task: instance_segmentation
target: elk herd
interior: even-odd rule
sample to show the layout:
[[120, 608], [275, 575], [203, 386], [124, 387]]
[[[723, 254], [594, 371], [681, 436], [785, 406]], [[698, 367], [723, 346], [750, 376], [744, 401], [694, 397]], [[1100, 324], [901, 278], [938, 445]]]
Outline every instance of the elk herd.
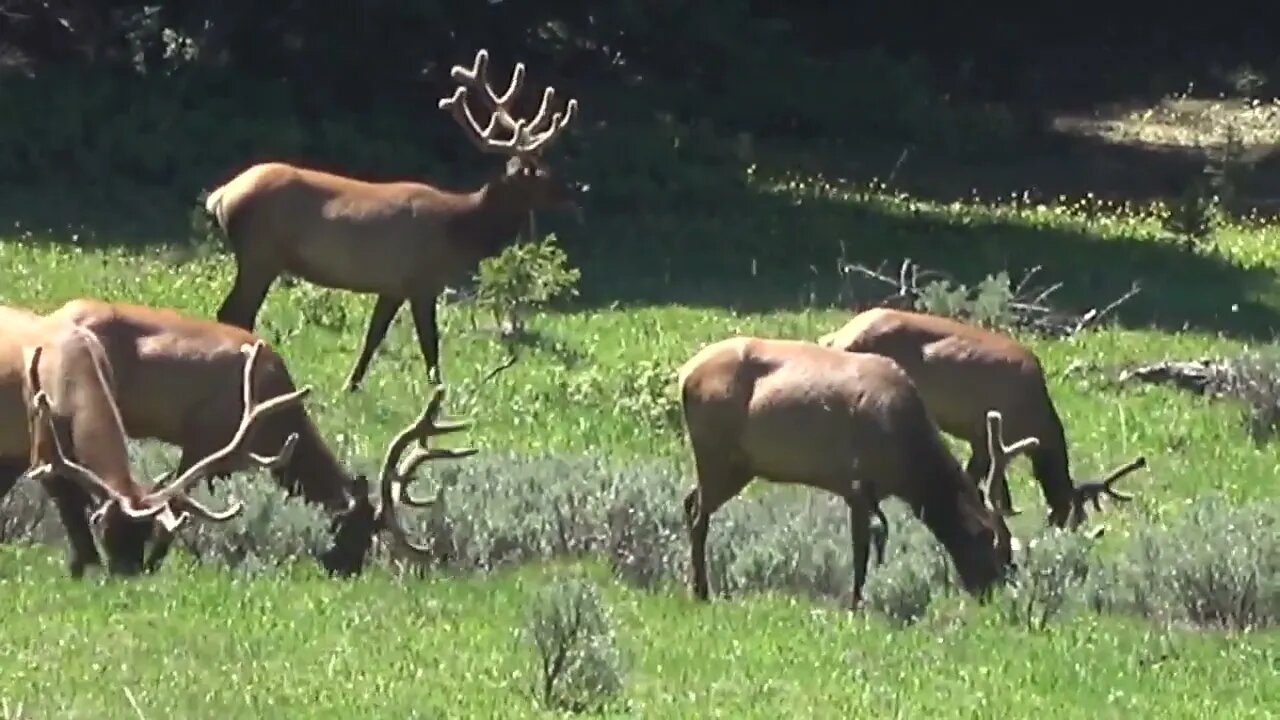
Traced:
[[[436, 301], [442, 290], [514, 241], [536, 211], [576, 205], [575, 183], [556, 178], [541, 157], [576, 116], [576, 99], [555, 110], [555, 89], [547, 86], [532, 117], [518, 117], [513, 107], [524, 85], [525, 65], [517, 63], [505, 92], [498, 93], [488, 80], [488, 53], [481, 49], [471, 67], [453, 66], [454, 93], [438, 102], [480, 152], [507, 156], [505, 168], [477, 189], [460, 193], [417, 182], [370, 182], [277, 162], [255, 164], [209, 194], [205, 205], [235, 256], [235, 279], [214, 320], [165, 309], [87, 298], [74, 299], [44, 315], [22, 308], [0, 306], [0, 496], [19, 482], [38, 481], [52, 499], [67, 536], [69, 573], [79, 578], [91, 564], [125, 575], [156, 571], [186, 521], [225, 522], [244, 510], [239, 500], [222, 509], [208, 508], [189, 494], [196, 484], [251, 468], [265, 468], [281, 487], [330, 513], [332, 541], [318, 561], [336, 576], [361, 573], [374, 538], [384, 531], [401, 553], [429, 560], [431, 551], [409, 539], [397, 507], [430, 505], [407, 492], [415, 471], [428, 460], [468, 457], [478, 450], [431, 448], [432, 436], [465, 430], [468, 422], [440, 420], [443, 394]], [[702, 348], [677, 371], [681, 408], [695, 463], [696, 485], [683, 501], [690, 545], [693, 595], [709, 598], [705, 556], [710, 516], [756, 477], [827, 490], [849, 507], [854, 564], [853, 604], [861, 598], [871, 546], [881, 559], [888, 525], [878, 506], [888, 496], [903, 501], [946, 549], [966, 590], [980, 596], [1013, 571], [1016, 542], [1005, 521], [1014, 511], [1005, 474], [1011, 460], [1025, 453], [1043, 492], [1051, 526], [1078, 528], [1101, 495], [1127, 501], [1112, 485], [1146, 463], [1141, 457], [1098, 481], [1077, 483], [1071, 478], [1065, 434], [1036, 356], [1009, 336], [926, 314], [873, 308], [817, 341], [733, 336]], [[252, 331], [271, 284], [284, 272], [321, 286], [376, 296], [366, 335], [344, 386], [356, 392], [398, 309], [408, 303], [433, 389], [420, 416], [390, 441], [380, 472], [375, 506], [368, 477], [352, 473], [330, 450], [304, 407], [311, 387], [297, 385], [281, 355]], [[177, 469], [149, 482], [135, 477], [129, 465], [127, 439], [153, 439], [181, 448]], [[972, 454], [963, 469], [944, 443], [943, 432], [969, 444]], [[491, 112], [486, 123], [476, 120], [470, 100]]]

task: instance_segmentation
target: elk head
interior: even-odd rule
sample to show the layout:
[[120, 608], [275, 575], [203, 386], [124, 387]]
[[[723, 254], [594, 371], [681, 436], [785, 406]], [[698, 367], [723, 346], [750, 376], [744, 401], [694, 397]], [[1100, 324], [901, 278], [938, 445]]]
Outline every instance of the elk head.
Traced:
[[[97, 472], [71, 459], [65, 449], [54, 421], [51, 401], [39, 378], [38, 367], [43, 348], [38, 346], [29, 354], [27, 373], [31, 391], [33, 438], [37, 432], [47, 433], [53, 456], [28, 470], [24, 478], [42, 482], [56, 476], [64, 477], [82, 486], [90, 496], [106, 496], [89, 517], [92, 525], [105, 525], [103, 535], [123, 538], [107, 550], [113, 571], [134, 573], [144, 568], [143, 557], [151, 523], [143, 523], [138, 531], [123, 530], [121, 521], [151, 521], [159, 524], [163, 533], [173, 534], [192, 514], [213, 522], [226, 522], [243, 511], [243, 503], [234, 500], [226, 510], [214, 511], [187, 495], [197, 482], [217, 472], [218, 466], [234, 453], [241, 452], [250, 432], [261, 418], [301, 401], [311, 388], [291, 392], [255, 406], [250, 402], [252, 369], [264, 343], [258, 341], [254, 346], [242, 348], [247, 354], [244, 376], [246, 405], [240, 426], [230, 442], [223, 448], [199, 461], [176, 479], [169, 480], [171, 473], [165, 473], [147, 487], [129, 480], [126, 488], [105, 481]], [[254, 462], [271, 467], [287, 463], [298, 437], [291, 434], [276, 457], [248, 454]], [[118, 436], [100, 440], [120, 444], [121, 455], [125, 455], [123, 427]]]
[[[509, 156], [504, 175], [490, 187], [524, 212], [569, 205], [577, 209], [576, 194], [569, 183], [557, 179], [542, 160], [542, 154], [565, 130], [574, 117], [577, 107], [577, 99], [569, 99], [563, 111], [549, 112], [556, 91], [550, 85], [544, 91], [539, 109], [531, 119], [514, 119], [510, 105], [523, 87], [525, 76], [525, 64], [517, 63], [506, 91], [498, 95], [486, 76], [489, 58], [487, 50], [479, 49], [470, 68], [458, 65], [451, 67], [451, 78], [459, 84], [454, 93], [438, 102], [440, 109], [449, 111], [471, 142], [483, 153]], [[487, 125], [481, 126], [467, 105], [468, 94], [473, 89], [492, 113]], [[499, 125], [509, 135], [505, 140], [494, 137]]]

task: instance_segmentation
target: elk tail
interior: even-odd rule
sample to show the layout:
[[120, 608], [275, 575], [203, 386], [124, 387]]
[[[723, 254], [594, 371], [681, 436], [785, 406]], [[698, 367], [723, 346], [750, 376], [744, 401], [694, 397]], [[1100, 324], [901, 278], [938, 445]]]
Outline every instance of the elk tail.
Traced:
[[225, 234], [226, 230], [226, 213], [223, 206], [223, 196], [227, 185], [223, 185], [212, 191], [205, 200], [204, 207], [207, 215]]

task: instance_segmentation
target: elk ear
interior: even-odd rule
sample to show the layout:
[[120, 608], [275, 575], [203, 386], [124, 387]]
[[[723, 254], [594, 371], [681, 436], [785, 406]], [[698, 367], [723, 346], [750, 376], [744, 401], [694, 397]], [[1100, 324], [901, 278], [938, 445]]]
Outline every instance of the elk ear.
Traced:
[[352, 484], [351, 493], [358, 497], [368, 497], [370, 485], [366, 475], [362, 474], [357, 474], [352, 480]]

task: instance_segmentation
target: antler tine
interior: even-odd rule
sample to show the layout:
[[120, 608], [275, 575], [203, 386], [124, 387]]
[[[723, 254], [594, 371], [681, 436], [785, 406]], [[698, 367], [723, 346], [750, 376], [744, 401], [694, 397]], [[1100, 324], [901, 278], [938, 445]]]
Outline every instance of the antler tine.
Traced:
[[555, 140], [561, 136], [572, 120], [578, 105], [576, 99], [570, 99], [567, 103], [564, 111], [555, 113], [547, 130], [532, 138], [521, 148], [521, 152], [528, 154], [535, 154], [543, 151]]
[[489, 55], [486, 49], [480, 48], [470, 69], [458, 64], [452, 67], [450, 73], [451, 78], [464, 88], [473, 87], [482, 91], [482, 98], [488, 105], [493, 114], [492, 121], [499, 121], [510, 130], [517, 130], [516, 120], [510, 116], [509, 104], [521, 90], [524, 84], [526, 69], [523, 63], [517, 62], [514, 68], [511, 81], [506, 91], [500, 95], [495, 92], [488, 78], [488, 67]]
[[471, 427], [472, 422], [465, 420], [454, 420], [442, 422], [438, 419], [441, 408], [446, 395], [446, 390], [444, 386], [439, 386], [434, 389], [431, 398], [428, 403], [425, 415], [429, 424], [424, 433], [419, 434], [424, 438], [455, 432]]
[[482, 129], [466, 102], [468, 92], [466, 87], [458, 87], [452, 96], [440, 99], [438, 107], [449, 112], [454, 119], [463, 129], [464, 133], [479, 150], [486, 153], [511, 155], [518, 152], [517, 143], [524, 133], [523, 121], [514, 121], [515, 125], [507, 125], [514, 131], [508, 140], [497, 140], [492, 136], [501, 115], [497, 113], [492, 115], [488, 124]]
[[997, 510], [1007, 516], [1014, 516], [1021, 513], [1012, 507], [1006, 471], [1008, 462], [1020, 454], [1032, 451], [1040, 445], [1037, 437], [1025, 437], [1011, 445], [1006, 444], [1003, 433], [1003, 417], [999, 411], [992, 409], [986, 414], [987, 436], [987, 448], [989, 463], [987, 482], [988, 491]]
[[533, 118], [529, 120], [525, 128], [526, 137], [535, 137], [547, 131], [540, 126], [550, 120], [550, 128], [559, 120], [560, 113], [550, 114], [550, 107], [555, 95], [555, 88], [549, 85], [544, 91], [539, 107]]
[[[163, 488], [149, 493], [143, 501], [149, 503], [163, 503], [176, 496], [185, 495], [200, 478], [207, 476], [216, 465], [240, 450], [252, 430], [260, 419], [291, 406], [298, 405], [311, 391], [310, 385], [281, 395], [256, 405], [251, 402], [245, 403], [241, 422], [235, 434], [226, 446], [194, 464], [179, 477]], [[260, 339], [251, 346], [241, 347], [247, 356], [242, 382], [248, 387], [243, 391], [243, 397], [252, 400], [252, 373], [261, 351], [266, 345]], [[291, 443], [287, 439], [284, 445], [287, 451]]]
[[295, 432], [287, 436], [280, 452], [275, 455], [266, 456], [251, 452], [246, 453], [250, 460], [255, 464], [269, 470], [278, 470], [288, 465], [291, 461], [300, 435]]
[[97, 490], [107, 494], [107, 499], [97, 510], [104, 513], [112, 502], [118, 503], [125, 514], [133, 518], [144, 519], [156, 516], [160, 508], [137, 509], [129, 499], [106, 482], [92, 470], [70, 459], [63, 446], [54, 421], [51, 400], [47, 392], [43, 390], [38, 371], [38, 367], [43, 351], [43, 346], [36, 346], [27, 356], [27, 375], [33, 395], [35, 425], [46, 424], [53, 444], [54, 457], [51, 462], [30, 468], [23, 474], [26, 479], [38, 481], [60, 474], [79, 483], [91, 492]]
[[1100, 480], [1083, 483], [1076, 488], [1077, 501], [1080, 506], [1091, 502], [1097, 511], [1101, 511], [1100, 496], [1104, 494], [1116, 501], [1123, 502], [1130, 502], [1136, 497], [1132, 494], [1123, 493], [1114, 489], [1113, 485], [1119, 480], [1131, 473], [1146, 466], [1146, 460], [1144, 456], [1139, 457], [1115, 469]]
[[467, 447], [454, 449], [438, 448], [418, 449], [405, 460], [397, 471], [400, 481], [400, 487], [398, 495], [399, 502], [407, 506], [420, 508], [429, 507], [435, 504], [435, 500], [420, 500], [409, 495], [408, 488], [410, 481], [419, 467], [427, 461], [439, 459], [458, 459], [468, 457], [479, 453], [479, 448]]

